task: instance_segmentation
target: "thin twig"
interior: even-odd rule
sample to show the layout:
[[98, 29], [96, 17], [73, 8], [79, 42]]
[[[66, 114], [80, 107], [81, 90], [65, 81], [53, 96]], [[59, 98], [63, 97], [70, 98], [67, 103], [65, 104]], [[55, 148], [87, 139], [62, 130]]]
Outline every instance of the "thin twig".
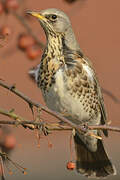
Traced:
[[91, 130], [95, 129], [98, 130], [96, 129], [102, 130], [106, 130], [113, 131], [120, 132], [120, 128], [119, 127], [115, 127], [107, 125], [96, 125], [94, 126], [89, 126], [87, 127]]
[[[85, 125], [77, 125], [74, 123], [65, 118], [59, 113], [57, 113], [49, 109], [41, 104], [36, 102], [32, 100], [28, 97], [22, 93], [18, 90], [17, 90], [15, 86], [10, 86], [6, 83], [1, 80], [0, 81], [0, 86], [6, 89], [7, 89], [18, 96], [22, 99], [29, 104], [30, 104], [38, 108], [39, 108], [44, 111], [60, 120], [61, 120], [69, 125], [71, 128], [70, 130], [74, 128], [77, 129], [78, 129], [85, 133], [89, 130], [98, 129], [106, 129], [112, 131], [120, 132], [120, 128], [116, 127], [114, 127], [106, 125], [91, 126]], [[14, 119], [15, 120], [20, 120], [20, 122], [18, 124], [20, 123], [22, 125], [31, 125], [29, 124], [36, 125], [40, 125], [44, 123], [45, 122], [41, 122], [29, 121], [25, 119], [18, 115], [17, 115], [12, 111], [8, 111], [1, 109], [0, 108], [0, 113], [10, 117]], [[64, 126], [59, 125], [61, 124], [56, 125], [56, 126], [50, 123], [48, 124], [46, 124], [54, 130], [54, 127], [57, 130], [66, 130], [69, 128], [64, 128]], [[11, 124], [13, 123], [17, 124], [14, 122], [10, 122], [9, 120], [9, 123], [7, 121], [6, 124]], [[5, 122], [1, 121], [1, 123], [5, 124]]]
[[102, 88], [102, 92], [110, 97], [111, 97], [112, 100], [116, 103], [120, 103], [120, 100], [112, 93], [108, 90], [104, 88]]
[[[48, 130], [72, 130], [72, 128], [68, 126], [63, 126], [58, 123], [47, 123], [43, 121], [33, 121], [27, 120], [24, 118], [18, 115], [13, 111], [12, 110], [8, 111], [4, 109], [0, 108], [0, 114], [4, 115], [14, 120], [15, 121], [0, 120], [0, 124], [15, 125], [17, 126], [20, 125], [27, 127], [31, 129], [38, 129], [40, 125], [41, 127], [43, 124], [46, 128], [47, 127]], [[76, 127], [77, 129], [77, 126]]]
[[56, 112], [51, 110], [39, 103], [32, 100], [32, 99], [25, 95], [17, 89], [16, 89], [14, 85], [12, 87], [12, 85], [10, 86], [6, 83], [0, 80], [0, 86], [5, 87], [3, 88], [7, 89], [21, 98], [26, 102], [29, 104], [30, 104], [38, 108], [42, 108], [40, 109], [42, 110], [53, 116], [62, 121], [70, 125], [71, 127], [76, 128], [77, 128], [77, 125], [65, 118], [59, 113]]
[[[26, 128], [27, 127], [31, 129], [39, 129], [37, 128], [43, 125], [46, 127], [47, 127], [48, 130], [72, 130], [72, 128], [68, 126], [63, 126], [57, 123], [48, 123], [41, 121], [33, 121], [27, 120], [24, 118], [16, 114], [14, 114], [16, 113], [12, 111], [8, 111], [0, 108], [0, 114], [7, 116], [12, 119], [14, 119], [13, 121], [11, 120], [12, 121], [4, 120], [0, 120], [0, 124], [13, 125], [17, 125], [15, 126], [21, 125], [23, 126], [24, 124]], [[32, 125], [34, 126], [31, 126]]]
[[[64, 130], [72, 130], [73, 128], [69, 126], [62, 125], [62, 126], [56, 123], [57, 124], [53, 123], [38, 122], [34, 122], [29, 120], [25, 120], [19, 121], [17, 124], [16, 121], [12, 120], [11, 121], [5, 120], [0, 120], [0, 124], [3, 125], [3, 124], [6, 125], [27, 125], [25, 126], [30, 125], [34, 125], [33, 128], [33, 129], [37, 129], [37, 126], [40, 126], [44, 124], [48, 129], [49, 130], [59, 130], [57, 131], [61, 130], [59, 131]], [[120, 132], [120, 128], [118, 127], [109, 126], [105, 125], [94, 125], [96, 126], [90, 125], [85, 127], [85, 126], [78, 125], [77, 128], [78, 129], [80, 128], [81, 130], [81, 126], [84, 130], [85, 131], [87, 130], [85, 129], [94, 130], [96, 129], [97, 131], [98, 129], [101, 130], [107, 130], [111, 131]], [[36, 124], [36, 128], [35, 126]]]
[[49, 130], [53, 130], [58, 131], [65, 130], [69, 131], [73, 129], [69, 126], [59, 126], [59, 123], [57, 127], [57, 124], [51, 123], [38, 122], [34, 122], [29, 120], [25, 121], [19, 121], [19, 123], [17, 124], [16, 121], [12, 120], [9, 121], [5, 120], [0, 120], [0, 125], [13, 125], [17, 126], [15, 125], [19, 126], [18, 125], [22, 125], [23, 126], [24, 125], [29, 128], [28, 124], [29, 125], [33, 125], [33, 129], [32, 127], [30, 128], [31, 130], [38, 129], [38, 126], [40, 126], [44, 124], [47, 129]]

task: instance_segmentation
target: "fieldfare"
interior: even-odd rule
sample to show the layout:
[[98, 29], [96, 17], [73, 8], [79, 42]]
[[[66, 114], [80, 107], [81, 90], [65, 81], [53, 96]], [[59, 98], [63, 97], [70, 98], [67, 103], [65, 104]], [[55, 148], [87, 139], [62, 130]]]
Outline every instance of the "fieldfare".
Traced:
[[[36, 69], [30, 71], [30, 75], [34, 76], [38, 86], [41, 90], [45, 101], [48, 108], [60, 113], [66, 112], [66, 118], [71, 121], [78, 125], [82, 124], [93, 125], [107, 124], [107, 120], [105, 108], [100, 86], [94, 70], [92, 65], [89, 59], [83, 54], [75, 37], [70, 21], [68, 17], [65, 13], [60, 10], [56, 9], [47, 9], [39, 12], [28, 11], [28, 13], [36, 17], [39, 21], [45, 33], [47, 43], [40, 63]], [[95, 136], [86, 135], [76, 130], [74, 138], [76, 154], [76, 168], [78, 172], [88, 177], [103, 177], [115, 174], [115, 169], [108, 157], [108, 156], [104, 148], [102, 140], [95, 137], [96, 136], [101, 136], [101, 130], [91, 130], [90, 132], [94, 134]], [[103, 130], [104, 135], [108, 136], [107, 130]]]

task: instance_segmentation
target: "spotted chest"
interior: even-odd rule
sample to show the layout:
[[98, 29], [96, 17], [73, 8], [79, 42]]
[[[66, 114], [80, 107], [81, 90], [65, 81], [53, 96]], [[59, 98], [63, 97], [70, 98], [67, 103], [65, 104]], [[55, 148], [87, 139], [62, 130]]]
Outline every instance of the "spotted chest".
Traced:
[[66, 66], [59, 68], [56, 72], [54, 76], [54, 82], [51, 86], [48, 91], [44, 91], [43, 94], [46, 103], [49, 108], [55, 111], [62, 112], [60, 113], [66, 112], [68, 115], [70, 119], [75, 119], [78, 124], [81, 122], [87, 122], [91, 124], [99, 124], [100, 122], [100, 117], [98, 121], [97, 117], [100, 111], [98, 100], [98, 98], [95, 85], [90, 81], [88, 76], [87, 71], [84, 71], [83, 67], [79, 62], [79, 64], [72, 67], [66, 68]]
[[48, 91], [48, 90], [52, 85], [55, 81], [54, 77], [56, 70], [56, 68], [59, 68], [56, 66], [57, 67], [53, 66], [52, 60], [51, 62], [49, 59], [49, 57], [46, 57], [42, 63], [41, 61], [40, 69], [39, 69], [37, 82], [38, 86], [39, 87], [44, 91]]
[[[87, 65], [87, 64], [77, 62], [73, 69], [71, 68], [67, 69], [66, 74], [65, 81], [66, 79], [66, 87], [70, 94], [74, 99], [79, 100], [81, 108], [83, 112], [83, 114], [85, 114], [87, 115], [87, 119], [85, 120], [92, 119], [96, 119], [96, 118], [100, 112], [100, 109], [98, 96], [97, 87], [95, 83], [94, 84], [94, 80], [92, 77], [92, 72], [90, 72], [88, 68], [86, 71]], [[84, 117], [83, 119], [85, 119]], [[89, 66], [88, 67], [89, 69]], [[95, 120], [94, 121], [95, 123]]]
[[44, 52], [42, 58], [40, 65], [40, 69], [39, 67], [37, 82], [39, 88], [40, 87], [44, 92], [47, 91], [47, 93], [49, 89], [55, 82], [55, 74], [60, 67], [63, 66], [64, 62], [64, 58], [62, 52], [61, 39], [60, 37], [56, 35], [55, 37], [52, 37], [50, 41], [52, 43], [48, 43], [47, 47]]

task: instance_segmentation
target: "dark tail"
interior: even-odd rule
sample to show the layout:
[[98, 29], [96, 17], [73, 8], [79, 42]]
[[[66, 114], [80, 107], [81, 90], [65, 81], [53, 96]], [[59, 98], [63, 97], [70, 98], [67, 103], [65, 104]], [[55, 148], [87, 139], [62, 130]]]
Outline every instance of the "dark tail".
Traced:
[[76, 167], [77, 171], [85, 176], [93, 178], [105, 177], [109, 175], [115, 175], [116, 173], [115, 169], [110, 160], [109, 160], [104, 148], [102, 141], [100, 140], [97, 141], [97, 151], [95, 152], [90, 152], [85, 145], [80, 139], [77, 134], [76, 134], [74, 138], [75, 142], [75, 147], [77, 159], [76, 162]]

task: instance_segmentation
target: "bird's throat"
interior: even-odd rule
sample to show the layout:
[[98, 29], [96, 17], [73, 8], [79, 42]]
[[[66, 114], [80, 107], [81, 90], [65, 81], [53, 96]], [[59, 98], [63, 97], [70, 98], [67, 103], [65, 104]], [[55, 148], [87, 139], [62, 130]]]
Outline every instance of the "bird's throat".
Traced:
[[47, 45], [44, 52], [42, 57], [41, 62], [39, 73], [38, 80], [38, 85], [44, 92], [50, 88], [55, 82], [55, 77], [54, 77], [59, 68], [63, 65], [64, 65], [64, 60], [63, 51], [62, 40], [61, 36], [57, 35], [55, 36], [49, 36], [47, 41]]
[[53, 56], [54, 59], [56, 57], [57, 58], [61, 56], [62, 54], [63, 56], [63, 48], [62, 39], [61, 35], [55, 35], [53, 36], [49, 36], [48, 38], [47, 45], [46, 49], [51, 56]]

